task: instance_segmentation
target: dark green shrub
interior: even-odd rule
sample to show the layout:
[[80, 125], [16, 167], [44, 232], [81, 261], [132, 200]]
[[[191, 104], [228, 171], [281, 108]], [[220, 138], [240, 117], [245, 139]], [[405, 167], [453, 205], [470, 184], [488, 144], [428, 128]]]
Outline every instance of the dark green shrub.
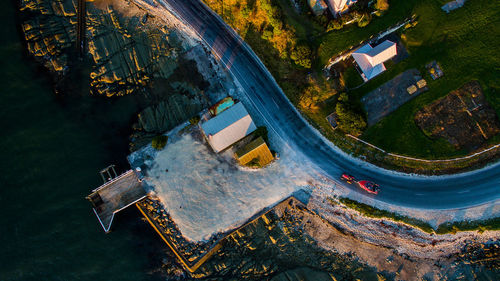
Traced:
[[327, 28], [327, 32], [334, 30], [338, 30], [342, 29], [343, 25], [343, 22], [337, 19], [336, 19], [329, 21]]
[[266, 127], [264, 126], [259, 126], [254, 132], [254, 139], [258, 138], [259, 136], [262, 137], [265, 142], [268, 143], [268, 131]]
[[358, 27], [363, 27], [367, 26], [370, 22], [372, 17], [371, 18], [371, 14], [367, 13], [364, 13], [359, 19], [357, 23]]
[[299, 46], [293, 50], [292, 51], [290, 57], [296, 64], [304, 67], [305, 68], [311, 68], [311, 52], [310, 48], [304, 45], [300, 45], [302, 46]]
[[168, 136], [162, 135], [157, 135], [159, 136], [155, 136], [152, 140], [152, 147], [158, 150], [162, 150], [165, 147], [168, 140]]
[[338, 126], [343, 132], [354, 135], [355, 136], [359, 136], [367, 126], [366, 122], [363, 117], [354, 107], [349, 100], [347, 94], [342, 93], [339, 97], [336, 107], [337, 120]]

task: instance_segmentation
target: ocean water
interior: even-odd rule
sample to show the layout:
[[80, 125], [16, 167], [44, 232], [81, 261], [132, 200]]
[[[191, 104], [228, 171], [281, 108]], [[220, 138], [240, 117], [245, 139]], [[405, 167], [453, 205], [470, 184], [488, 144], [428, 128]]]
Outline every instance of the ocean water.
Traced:
[[60, 97], [54, 94], [51, 82], [30, 58], [25, 57], [13, 1], [1, 1], [0, 8], [2, 22], [0, 48], [0, 209], [0, 280], [152, 280], [154, 275], [147, 274], [156, 267], [158, 247], [164, 247], [149, 227], [141, 220], [138, 212], [134, 208], [118, 214], [112, 234], [105, 234], [101, 229], [88, 201], [84, 199], [88, 192], [102, 183], [98, 170], [114, 162], [122, 172], [127, 167], [126, 158], [130, 124], [137, 110], [136, 102], [131, 98], [112, 100], [89, 97], [82, 87], [82, 93]]

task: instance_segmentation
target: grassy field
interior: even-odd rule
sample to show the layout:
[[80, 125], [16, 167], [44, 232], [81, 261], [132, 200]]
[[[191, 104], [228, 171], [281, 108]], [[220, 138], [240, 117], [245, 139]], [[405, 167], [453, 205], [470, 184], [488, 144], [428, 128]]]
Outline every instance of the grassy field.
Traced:
[[[487, 99], [500, 115], [499, 74], [499, 58], [496, 54], [496, 47], [499, 43], [499, 28], [500, 10], [494, 2], [484, 0], [468, 1], [464, 7], [448, 14], [444, 13], [439, 7], [447, 1], [423, 0], [391, 1], [389, 10], [380, 17], [374, 17], [368, 26], [360, 28], [353, 24], [342, 29], [326, 32], [326, 28], [317, 23], [309, 12], [299, 14], [286, 0], [273, 1], [272, 5], [280, 11], [278, 19], [282, 22], [284, 30], [294, 36], [292, 43], [307, 45], [312, 51], [312, 69], [306, 69], [296, 64], [277, 47], [277, 40], [264, 35], [271, 23], [258, 8], [252, 10], [258, 20], [253, 19], [242, 29], [244, 19], [236, 14], [247, 4], [251, 7], [257, 2], [249, 0], [240, 3], [226, 4], [225, 20], [231, 25], [236, 26], [238, 31], [266, 65], [289, 98], [312, 124], [338, 146], [350, 152], [359, 153], [363, 151], [344, 136], [341, 132], [333, 131], [324, 118], [334, 111], [338, 92], [330, 89], [336, 87], [322, 87], [329, 90], [328, 94], [320, 92], [321, 97], [313, 98], [307, 97], [307, 91], [320, 82], [305, 77], [311, 74], [321, 77], [321, 70], [330, 58], [345, 50], [403, 20], [416, 14], [418, 23], [415, 27], [405, 31], [403, 39], [410, 56], [397, 64], [391, 65], [387, 71], [364, 85], [348, 92], [350, 97], [356, 102], [364, 95], [405, 70], [412, 68], [419, 69], [428, 82], [430, 90], [404, 105], [377, 124], [367, 129], [362, 136], [363, 139], [378, 146], [387, 151], [409, 156], [431, 159], [455, 157], [465, 155], [468, 151], [458, 151], [445, 140], [427, 138], [413, 122], [414, 113], [423, 106], [445, 95], [469, 81], [475, 79], [481, 83]], [[444, 72], [444, 77], [433, 82], [423, 66], [433, 60], [438, 60]], [[347, 76], [349, 84], [359, 84], [354, 69]], [[205, 0], [218, 13], [216, 0]], [[494, 137], [489, 143], [499, 142], [500, 137]], [[403, 167], [406, 165], [402, 162], [394, 165]], [[233, 11], [232, 15], [228, 17], [228, 11]], [[379, 157], [379, 161], [386, 161]], [[377, 162], [377, 158], [370, 161]]]
[[[469, 154], [464, 150], [457, 150], [444, 139], [430, 139], [418, 128], [413, 120], [415, 112], [422, 107], [458, 88], [468, 81], [479, 80], [488, 100], [500, 116], [500, 95], [498, 95], [500, 71], [500, 59], [494, 46], [500, 45], [499, 35], [500, 10], [496, 4], [485, 0], [467, 2], [464, 7], [449, 14], [444, 13], [439, 7], [446, 1], [435, 1], [431, 0], [415, 1], [392, 1], [388, 12], [379, 18], [374, 18], [367, 27], [359, 28], [353, 25], [338, 31], [333, 31], [316, 38], [314, 43], [317, 48], [316, 68], [322, 67], [329, 58], [398, 22], [414, 14], [417, 16], [418, 25], [404, 33], [403, 41], [410, 55], [407, 59], [390, 67], [387, 71], [356, 90], [349, 91], [349, 95], [358, 99], [405, 70], [412, 68], [418, 68], [429, 83], [429, 91], [404, 105], [379, 123], [371, 127], [362, 135], [363, 139], [387, 151], [410, 156], [430, 159], [455, 157]], [[433, 82], [423, 66], [433, 60], [438, 60], [446, 76]], [[325, 104], [320, 111], [309, 114], [310, 119], [319, 120], [334, 110], [334, 106]], [[359, 83], [354, 79], [354, 70], [346, 76], [346, 85]], [[498, 141], [496, 136], [490, 143]]]
[[[481, 84], [488, 101], [499, 114], [500, 110], [500, 96], [498, 95], [500, 71], [499, 72], [500, 59], [494, 46], [498, 46], [500, 42], [498, 35], [500, 31], [500, 8], [490, 1], [480, 0], [467, 2], [463, 8], [455, 11], [448, 15], [441, 11], [438, 2], [430, 1], [421, 1], [414, 6], [412, 12], [418, 15], [418, 25], [404, 34], [403, 41], [407, 47], [410, 57], [389, 69], [383, 74], [351, 93], [359, 98], [404, 70], [411, 68], [418, 68], [429, 83], [429, 91], [409, 102], [374, 126], [369, 128], [363, 135], [363, 139], [386, 150], [402, 154], [427, 158], [451, 157], [467, 154], [467, 151], [457, 151], [445, 140], [433, 140], [424, 135], [414, 122], [414, 114], [422, 107], [458, 88], [467, 82], [473, 80], [478, 80]], [[433, 60], [438, 60], [445, 74], [443, 78], [433, 81], [426, 72], [424, 65]]]

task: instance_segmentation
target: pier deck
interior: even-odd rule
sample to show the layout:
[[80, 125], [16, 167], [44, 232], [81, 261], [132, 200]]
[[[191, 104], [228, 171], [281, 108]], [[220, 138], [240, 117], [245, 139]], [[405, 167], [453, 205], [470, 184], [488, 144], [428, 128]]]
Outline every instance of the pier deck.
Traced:
[[101, 225], [106, 232], [109, 232], [115, 214], [120, 211], [146, 197], [147, 193], [144, 189], [141, 181], [133, 170], [129, 170], [116, 178], [112, 179], [93, 191], [87, 198], [92, 204], [94, 208], [93, 209], [101, 224]]

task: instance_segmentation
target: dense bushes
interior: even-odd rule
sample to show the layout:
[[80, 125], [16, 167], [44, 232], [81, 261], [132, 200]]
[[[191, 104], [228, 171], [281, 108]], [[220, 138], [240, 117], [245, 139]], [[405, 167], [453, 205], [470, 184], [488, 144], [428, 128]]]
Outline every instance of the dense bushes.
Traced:
[[389, 7], [388, 0], [377, 0], [375, 4], [375, 9], [379, 11], [385, 11], [389, 9]]
[[152, 140], [152, 147], [158, 150], [160, 150], [164, 148], [165, 147], [168, 140], [168, 136], [162, 135], [157, 135], [159, 136], [155, 136]]
[[[260, 34], [260, 38], [270, 43], [273, 48], [278, 51], [280, 58], [293, 60], [296, 64], [305, 68], [311, 68], [312, 54], [311, 49], [306, 45], [297, 46], [297, 37], [295, 29], [286, 23], [278, 4], [270, 0], [249, 1], [247, 0], [226, 0], [224, 4], [224, 20], [230, 25], [237, 30], [240, 35], [247, 40], [246, 36], [252, 29]], [[217, 0], [205, 0], [206, 3], [215, 11], [221, 14], [221, 3]], [[251, 45], [257, 43], [250, 41]]]
[[454, 234], [459, 231], [477, 231], [481, 233], [487, 230], [492, 230], [492, 231], [500, 229], [500, 217], [496, 217], [498, 218], [486, 219], [488, 220], [469, 221], [449, 222], [439, 225], [435, 233], [442, 234], [450, 233]]
[[302, 66], [306, 68], [311, 68], [311, 51], [309, 47], [302, 45], [303, 46], [299, 46], [293, 50], [292, 51], [290, 57], [296, 64]]
[[330, 82], [326, 80], [323, 76], [308, 75], [308, 79], [307, 80], [308, 84], [301, 94], [299, 102], [300, 107], [309, 111], [315, 111], [319, 109], [320, 104], [336, 94], [336, 90], [332, 87]]
[[351, 24], [353, 23], [357, 23], [358, 27], [364, 27], [369, 24], [372, 18], [370, 11], [354, 11], [347, 13], [336, 19], [331, 20], [328, 24], [327, 27], [327, 31], [338, 30], [342, 29], [345, 25]]
[[339, 97], [338, 101], [336, 105], [335, 111], [337, 115], [337, 120], [338, 126], [343, 132], [348, 133], [355, 136], [359, 136], [363, 131], [366, 127], [366, 123], [363, 116], [350, 100], [347, 94], [343, 93]]

